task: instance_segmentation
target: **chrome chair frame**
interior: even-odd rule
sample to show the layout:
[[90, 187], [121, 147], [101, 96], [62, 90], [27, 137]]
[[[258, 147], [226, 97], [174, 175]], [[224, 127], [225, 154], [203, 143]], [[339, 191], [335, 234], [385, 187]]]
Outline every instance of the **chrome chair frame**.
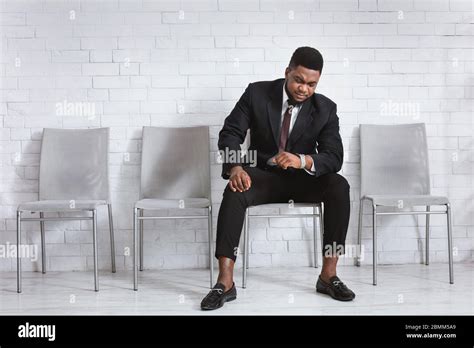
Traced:
[[[319, 267], [317, 252], [318, 248], [317, 235], [317, 225], [316, 220], [319, 219], [319, 223], [321, 246], [323, 249], [324, 223], [324, 209], [322, 201], [321, 203], [294, 203], [299, 208], [307, 208], [311, 207], [313, 210], [312, 214], [303, 213], [291, 214], [283, 214], [263, 215], [257, 214], [253, 215], [249, 213], [250, 209], [254, 207], [264, 206], [270, 208], [273, 204], [278, 205], [281, 203], [273, 203], [251, 206], [246, 209], [244, 224], [243, 242], [244, 256], [243, 254], [242, 281], [242, 288], [246, 288], [247, 278], [247, 270], [249, 267], [249, 217], [270, 218], [285, 218], [290, 217], [290, 218], [313, 217], [313, 234], [314, 256], [314, 269]], [[317, 207], [318, 212], [315, 211]]]
[[[21, 223], [27, 221], [40, 221], [42, 260], [42, 273], [46, 274], [45, 222], [48, 221], [79, 221], [81, 220], [92, 221], [93, 243], [94, 275], [94, 290], [99, 292], [98, 273], [98, 254], [97, 231], [97, 209], [93, 210], [81, 210], [81, 212], [85, 212], [89, 211], [93, 215], [86, 217], [44, 217], [44, 212], [40, 212], [40, 218], [22, 218], [21, 215], [22, 211], [18, 210], [17, 213], [17, 250], [20, 250], [21, 240]], [[115, 248], [113, 224], [111, 203], [107, 203], [109, 222], [110, 239], [111, 249], [111, 257], [112, 273], [116, 273], [115, 252]], [[17, 292], [21, 293], [22, 291], [21, 258], [18, 251], [17, 253]]]
[[208, 219], [208, 236], [210, 271], [210, 288], [213, 287], [214, 272], [213, 255], [213, 247], [212, 214], [212, 204], [207, 208], [208, 212], [207, 216], [203, 215], [169, 216], [144, 216], [143, 214], [146, 209], [142, 209], [134, 207], [133, 222], [133, 243], [134, 257], [133, 261], [134, 277], [134, 290], [138, 291], [138, 277], [137, 266], [139, 267], [139, 271], [143, 271], [143, 254], [144, 256], [143, 247], [143, 224], [145, 220], [175, 219]]
[[[430, 230], [429, 232], [430, 224], [430, 215], [439, 214], [446, 214], [447, 222], [448, 244], [449, 280], [450, 284], [454, 284], [453, 266], [452, 243], [452, 227], [451, 208], [450, 203], [445, 204], [446, 208], [446, 211], [431, 211], [430, 205], [426, 205], [426, 211], [386, 212], [377, 212], [377, 205], [370, 198], [362, 197], [360, 200], [359, 219], [358, 226], [358, 245], [361, 245], [361, 232], [362, 228], [363, 206], [364, 201], [368, 200], [372, 201], [372, 222], [373, 256], [373, 286], [377, 285], [377, 231], [376, 216], [393, 215], [426, 215], [425, 234], [425, 241], [426, 245], [425, 250], [425, 265], [429, 265], [429, 250]], [[360, 267], [360, 257], [356, 259], [356, 266]]]

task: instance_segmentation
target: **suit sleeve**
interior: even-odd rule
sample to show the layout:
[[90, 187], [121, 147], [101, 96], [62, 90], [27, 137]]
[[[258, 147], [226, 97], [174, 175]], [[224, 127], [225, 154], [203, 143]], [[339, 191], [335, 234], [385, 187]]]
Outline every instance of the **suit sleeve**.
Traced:
[[[251, 85], [250, 83], [230, 114], [226, 117], [223, 128], [219, 133], [218, 148], [223, 155], [227, 151], [241, 151], [241, 145], [244, 141], [248, 130], [250, 126], [250, 113], [252, 100], [251, 95]], [[225, 162], [228, 160], [224, 155], [222, 158], [222, 176], [225, 180], [229, 179], [229, 174], [232, 167], [239, 165], [244, 165], [241, 161], [241, 159], [236, 157], [234, 162]]]
[[314, 162], [313, 160], [313, 163], [310, 169], [311, 170], [307, 170], [305, 167], [304, 169], [309, 175], [313, 175], [314, 177], [315, 173], [315, 170], [316, 172]]
[[339, 119], [337, 115], [337, 107], [335, 104], [329, 115], [328, 121], [322, 130], [317, 140], [318, 144], [317, 147], [318, 153], [310, 156], [312, 156], [315, 168], [315, 173], [316, 177], [329, 173], [336, 173], [341, 170], [343, 162], [343, 146], [341, 137], [339, 131]]

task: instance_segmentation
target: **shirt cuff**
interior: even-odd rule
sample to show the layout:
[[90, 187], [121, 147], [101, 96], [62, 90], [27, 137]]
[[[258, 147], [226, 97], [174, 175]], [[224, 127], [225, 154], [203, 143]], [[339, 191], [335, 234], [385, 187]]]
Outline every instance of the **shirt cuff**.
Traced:
[[315, 175], [315, 169], [314, 160], [313, 163], [311, 167], [311, 171], [310, 171], [305, 168], [304, 169], [307, 173], [311, 175]]

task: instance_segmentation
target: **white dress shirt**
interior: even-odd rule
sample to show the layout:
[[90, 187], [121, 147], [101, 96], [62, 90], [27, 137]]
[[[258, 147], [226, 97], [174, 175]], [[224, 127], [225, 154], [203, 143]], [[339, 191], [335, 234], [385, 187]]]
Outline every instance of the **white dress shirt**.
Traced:
[[[300, 104], [292, 108], [291, 118], [290, 121], [288, 138], [289, 138], [294, 125], [296, 121], [298, 115], [301, 108], [301, 104]], [[288, 96], [285, 88], [286, 82], [283, 86], [282, 107], [280, 124], [282, 125], [284, 117], [284, 115], [288, 107]], [[308, 174], [315, 175], [315, 169], [314, 160], [310, 171], [305, 168], [304, 169]], [[272, 161], [273, 157], [268, 160], [267, 164], [275, 166], [274, 165], [276, 164]]]

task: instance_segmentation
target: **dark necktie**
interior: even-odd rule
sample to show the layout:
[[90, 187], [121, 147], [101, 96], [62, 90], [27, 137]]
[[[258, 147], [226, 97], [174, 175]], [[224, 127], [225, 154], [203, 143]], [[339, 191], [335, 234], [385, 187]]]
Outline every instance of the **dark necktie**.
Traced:
[[290, 124], [293, 106], [294, 105], [289, 105], [286, 111], [285, 112], [281, 130], [279, 142], [279, 152], [285, 151], [286, 145], [288, 138]]

